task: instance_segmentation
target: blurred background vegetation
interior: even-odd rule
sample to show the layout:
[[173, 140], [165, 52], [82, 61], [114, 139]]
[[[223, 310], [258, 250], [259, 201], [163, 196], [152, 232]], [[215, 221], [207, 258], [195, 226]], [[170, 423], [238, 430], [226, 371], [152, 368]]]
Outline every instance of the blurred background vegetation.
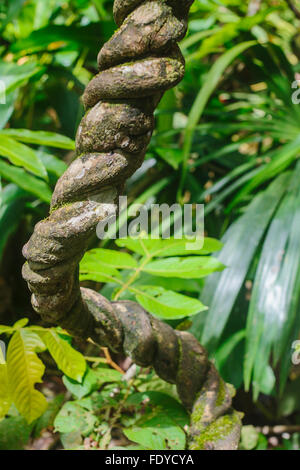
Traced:
[[[207, 236], [222, 240], [223, 248], [215, 255], [227, 268], [213, 274], [204, 281], [178, 284], [173, 289], [193, 296], [208, 306], [208, 310], [190, 319], [189, 328], [212, 355], [223, 377], [237, 388], [235, 407], [245, 413], [244, 424], [256, 426], [245, 428], [243, 445], [247, 448], [300, 448], [300, 369], [291, 362], [292, 342], [299, 337], [300, 263], [300, 105], [297, 81], [300, 77], [300, 0], [195, 0], [191, 10], [188, 34], [180, 45], [186, 59], [186, 74], [182, 83], [165, 95], [156, 113], [156, 128], [144, 165], [127, 183], [129, 201], [168, 203], [181, 203], [205, 203], [205, 229]], [[26, 285], [21, 279], [22, 247], [29, 237], [36, 222], [47, 215], [52, 191], [57, 180], [74, 157], [74, 137], [83, 112], [80, 97], [86, 85], [97, 71], [96, 60], [98, 51], [115, 29], [112, 14], [112, 0], [5, 0], [0, 3], [0, 79], [5, 83], [6, 95], [0, 91], [0, 172], [1, 179], [0, 234], [0, 323], [9, 325], [26, 315], [36, 322]], [[266, 438], [257, 428], [283, 424], [280, 434], [269, 430]], [[114, 285], [104, 287], [103, 293], [109, 295]], [[114, 248], [113, 242], [104, 246]]]

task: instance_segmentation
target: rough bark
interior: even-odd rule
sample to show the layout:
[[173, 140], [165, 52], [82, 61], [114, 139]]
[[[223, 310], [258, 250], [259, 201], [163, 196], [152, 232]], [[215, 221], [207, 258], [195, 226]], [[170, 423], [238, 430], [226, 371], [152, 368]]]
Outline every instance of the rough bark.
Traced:
[[231, 408], [232, 388], [225, 384], [208, 358], [205, 350], [190, 333], [177, 331], [150, 315], [134, 302], [110, 302], [96, 292], [79, 287], [78, 266], [98, 223], [110, 216], [126, 179], [141, 165], [154, 128], [153, 112], [165, 91], [178, 83], [184, 76], [184, 60], [177, 43], [186, 33], [188, 11], [193, 0], [144, 1], [140, 0], [116, 0], [114, 6], [115, 19], [119, 28], [98, 55], [99, 73], [88, 85], [83, 96], [86, 113], [79, 127], [76, 142], [78, 156], [58, 182], [53, 195], [49, 217], [36, 225], [33, 235], [22, 251], [27, 260], [22, 272], [32, 293], [32, 306], [47, 321], [61, 326], [77, 337], [90, 338], [113, 351], [129, 355], [140, 366], [153, 366], [160, 377], [176, 385], [180, 398], [191, 414], [189, 449], [237, 449], [240, 432], [240, 415]]

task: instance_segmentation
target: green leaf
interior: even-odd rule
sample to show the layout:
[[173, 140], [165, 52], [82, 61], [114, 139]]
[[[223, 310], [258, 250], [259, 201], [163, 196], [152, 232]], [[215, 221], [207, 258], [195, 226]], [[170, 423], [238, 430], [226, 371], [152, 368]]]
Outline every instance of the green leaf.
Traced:
[[48, 176], [46, 170], [39, 157], [37, 153], [29, 147], [25, 145], [18, 142], [10, 137], [2, 135], [0, 139], [0, 155], [8, 158], [11, 163], [17, 166], [20, 166], [36, 175], [41, 177], [47, 180]]
[[258, 442], [259, 433], [258, 432], [253, 425], [247, 425], [242, 427], [241, 434], [241, 441], [240, 445], [242, 449], [249, 450], [253, 450], [256, 446]]
[[183, 155], [181, 149], [173, 148], [175, 149], [169, 148], [165, 148], [155, 147], [155, 150], [157, 154], [176, 170], [177, 170], [182, 160]]
[[93, 280], [97, 282], [118, 282], [121, 276], [117, 269], [136, 269], [138, 265], [135, 259], [131, 255], [113, 250], [103, 249], [93, 249], [86, 253], [80, 264], [80, 280]]
[[175, 257], [171, 257], [164, 259], [151, 262], [146, 265], [143, 269], [146, 272], [155, 275], [166, 277], [174, 277], [190, 279], [191, 278], [195, 278], [195, 279], [204, 277], [216, 271], [221, 271], [224, 269], [224, 265], [215, 258], [202, 256], [195, 257], [189, 257], [183, 258]]
[[206, 281], [201, 300], [207, 305], [209, 305], [209, 311], [203, 328], [203, 319], [199, 316], [194, 319], [192, 328], [191, 330], [195, 336], [211, 350], [215, 348], [222, 334], [247, 274], [256, 251], [272, 216], [276, 209], [284, 193], [290, 178], [290, 174], [286, 173], [279, 176], [267, 189], [256, 196], [248, 207], [246, 212], [230, 227], [223, 238], [224, 247], [217, 258], [228, 267], [224, 272], [212, 274]]
[[60, 394], [56, 396], [49, 402], [47, 410], [44, 413], [37, 421], [35, 425], [34, 431], [34, 435], [35, 437], [39, 437], [42, 433], [42, 432], [48, 428], [53, 426], [54, 424], [54, 420], [56, 416], [61, 408], [64, 402], [65, 398], [64, 394]]
[[16, 321], [13, 326], [13, 329], [16, 330], [20, 329], [24, 327], [29, 323], [29, 319], [27, 318], [23, 318], [21, 319]]
[[175, 239], [171, 237], [170, 239], [133, 238], [120, 239], [116, 240], [116, 244], [120, 247], [124, 247], [144, 256], [151, 255], [151, 257], [183, 256], [191, 254], [198, 255], [196, 254], [203, 255], [208, 254], [221, 249], [222, 245], [219, 241], [208, 237], [203, 240], [191, 239], [184, 238], [180, 239]]
[[17, 168], [2, 161], [0, 161], [0, 174], [6, 179], [14, 183], [29, 193], [39, 198], [43, 201], [50, 203], [52, 195], [52, 193], [48, 185], [43, 181], [31, 175], [21, 168]]
[[6, 136], [25, 143], [33, 144], [52, 147], [73, 150], [75, 149], [75, 144], [73, 140], [63, 135], [51, 132], [41, 131], [33, 131], [26, 129], [7, 129], [0, 131], [0, 136]]
[[119, 372], [102, 365], [94, 369], [88, 367], [81, 383], [68, 377], [64, 376], [63, 381], [68, 390], [78, 399], [80, 399], [88, 395], [95, 390], [99, 389], [102, 384], [108, 382], [118, 382], [122, 378], [122, 374]]
[[98, 378], [92, 369], [88, 367], [86, 371], [82, 381], [77, 381], [66, 376], [63, 377], [63, 382], [66, 387], [72, 394], [74, 396], [78, 399], [80, 399], [90, 394], [90, 393], [98, 388]]
[[300, 378], [296, 378], [298, 379], [292, 381], [288, 383], [282, 396], [279, 402], [278, 412], [278, 416], [285, 417], [290, 415], [295, 412], [300, 410], [300, 396], [299, 392], [300, 382]]
[[17, 97], [18, 93], [17, 91], [13, 91], [13, 92], [5, 94], [5, 104], [1, 104], [0, 107], [0, 129], [2, 129], [6, 124], [10, 118], [13, 113], [14, 109], [14, 104]]
[[60, 440], [65, 450], [82, 450], [82, 445], [83, 439], [80, 431], [73, 431], [75, 432], [67, 433], [60, 433]]
[[44, 396], [40, 392], [35, 389], [35, 383], [42, 383], [42, 377], [44, 373], [45, 367], [38, 357], [36, 353], [44, 350], [45, 346], [38, 335], [28, 329], [20, 329], [14, 333], [9, 343], [7, 351], [7, 370], [9, 385], [10, 395], [20, 414], [30, 423], [42, 415], [47, 407], [47, 402]]
[[25, 1], [26, 0], [11, 0], [8, 5], [5, 18], [1, 23], [1, 30], [4, 30], [5, 26], [15, 18], [19, 13]]
[[83, 259], [80, 264], [80, 281], [87, 280], [92, 280], [96, 282], [117, 282], [121, 277], [120, 273], [113, 267], [106, 264], [103, 264], [96, 260], [87, 253]]
[[294, 140], [284, 145], [278, 150], [275, 151], [271, 162], [261, 168], [261, 170], [250, 180], [248, 184], [244, 186], [241, 190], [231, 202], [227, 208], [228, 213], [234, 207], [236, 206], [238, 202], [257, 187], [267, 181], [273, 178], [281, 172], [282, 172], [299, 156], [300, 152], [300, 138], [299, 136]]
[[165, 393], [154, 391], [132, 394], [126, 402], [126, 405], [137, 406], [143, 404], [143, 409], [147, 400], [148, 406], [143, 412], [142, 416], [137, 422], [135, 426], [130, 429], [125, 429], [124, 432], [128, 439], [139, 444], [145, 449], [158, 450], [168, 449], [179, 450], [185, 449], [186, 437], [183, 429], [189, 422], [189, 418], [187, 412], [179, 402]]
[[104, 27], [99, 30], [99, 24], [91, 24], [87, 26], [79, 27], [78, 26], [49, 24], [45, 27], [32, 32], [28, 37], [20, 39], [12, 44], [11, 51], [14, 53], [32, 54], [41, 51], [55, 51], [64, 49], [71, 50], [80, 50], [85, 47], [92, 49], [95, 45], [95, 36], [102, 44], [106, 41], [111, 32], [111, 28], [108, 28], [106, 36]]
[[[0, 104], [0, 129], [2, 129], [8, 121], [14, 110], [14, 103], [18, 95], [17, 88], [25, 84], [30, 78], [39, 73], [42, 69], [34, 62], [22, 65], [18, 65], [14, 63], [9, 62], [5, 62], [0, 60], [0, 79], [3, 84], [4, 82], [5, 91], [4, 89], [5, 97], [5, 104]], [[2, 94], [0, 89], [1, 98]]]
[[67, 433], [71, 433], [80, 431], [83, 435], [87, 435], [92, 432], [97, 421], [97, 417], [90, 412], [86, 410], [79, 405], [75, 402], [67, 402], [62, 408], [56, 417], [54, 422], [55, 430], [56, 432]]
[[82, 354], [75, 350], [68, 342], [61, 338], [53, 328], [49, 330], [39, 331], [38, 334], [42, 339], [56, 363], [58, 367], [63, 373], [67, 375], [71, 378], [79, 382], [81, 381], [85, 373], [86, 369], [86, 362]]
[[297, 319], [298, 303], [300, 297], [299, 282], [300, 266], [298, 254], [300, 249], [299, 239], [300, 235], [299, 225], [300, 221], [300, 213], [299, 209], [300, 199], [299, 182], [300, 166], [298, 163], [286, 195], [274, 216], [266, 237], [256, 273], [247, 321], [247, 329], [246, 352], [244, 368], [244, 377], [246, 389], [249, 389], [251, 376], [253, 372], [254, 395], [257, 399], [259, 391], [261, 391], [266, 378], [266, 370], [272, 349], [273, 350], [274, 365], [281, 359], [285, 351], [290, 351], [291, 344], [290, 337]]
[[5, 419], [0, 422], [0, 450], [14, 450], [22, 450], [29, 440], [32, 429], [32, 425], [29, 425], [23, 417], [19, 416], [12, 416]]
[[0, 231], [1, 235], [0, 240], [0, 258], [2, 257], [3, 251], [9, 238], [15, 231], [20, 223], [21, 220], [24, 215], [24, 209], [26, 201], [28, 196], [23, 190], [16, 186], [12, 184], [8, 184], [1, 192], [2, 203], [0, 205]]
[[267, 395], [271, 395], [274, 389], [276, 382], [276, 378], [274, 373], [273, 370], [269, 364], [265, 368], [263, 376], [260, 381], [258, 385], [255, 380], [255, 378], [252, 383], [254, 391], [255, 395], [258, 388], [263, 394]]
[[[151, 390], [147, 391], [135, 393], [129, 396], [126, 402], [126, 405], [143, 405], [147, 401], [151, 407], [151, 413], [153, 413], [153, 407], [155, 413], [159, 413], [163, 412], [165, 414], [175, 422], [173, 423], [183, 428], [189, 424], [189, 414], [180, 402], [168, 394], [164, 393], [160, 391], [155, 391]], [[152, 379], [148, 386], [151, 386]]]
[[58, 178], [66, 171], [67, 167], [66, 163], [53, 155], [47, 153], [43, 151], [38, 151], [38, 154], [48, 173], [50, 173], [54, 174]]
[[0, 334], [12, 334], [14, 332], [13, 328], [8, 326], [2, 325], [0, 325]]
[[165, 320], [174, 319], [178, 319], [193, 315], [208, 309], [199, 300], [156, 286], [139, 286], [138, 290], [134, 288], [129, 288], [129, 290], [135, 293], [137, 300], [144, 309], [156, 316]]
[[0, 61], [0, 79], [4, 82], [6, 95], [10, 94], [12, 92], [17, 88], [24, 84], [33, 76], [41, 72], [42, 68], [37, 66], [37, 62], [33, 62], [22, 65], [18, 65], [14, 63]]
[[12, 401], [9, 391], [8, 381], [7, 370], [7, 365], [3, 356], [1, 346], [0, 348], [0, 421], [4, 418], [8, 411], [11, 405]]
[[163, 278], [165, 277], [153, 276], [143, 271], [140, 276], [132, 285], [138, 288], [139, 285], [158, 285], [167, 289], [172, 290], [178, 292], [182, 291], [186, 292], [190, 292], [198, 294], [200, 290], [203, 286], [203, 279], [190, 279], [192, 278], [186, 279], [173, 277]]
[[183, 150], [183, 167], [180, 185], [180, 190], [182, 190], [187, 171], [187, 163], [190, 155], [195, 129], [204, 111], [206, 105], [225, 71], [232, 61], [247, 49], [255, 44], [255, 41], [246, 41], [248, 42], [243, 42], [233, 47], [217, 59], [214, 63], [206, 77], [205, 81], [198, 94], [189, 113], [188, 122], [185, 130]]
[[171, 419], [169, 419], [164, 416], [156, 416], [150, 420], [141, 427], [134, 427], [130, 429], [124, 429], [123, 431], [128, 439], [141, 445], [146, 449], [153, 450], [165, 450], [169, 449], [174, 450], [181, 450], [185, 448], [186, 437], [184, 431], [179, 427], [175, 425]]
[[132, 256], [127, 253], [120, 252], [115, 250], [103, 249], [92, 249], [86, 253], [83, 259], [82, 264], [86, 266], [90, 262], [91, 264], [98, 263], [101, 265], [118, 269], [134, 269], [138, 267], [138, 263]]
[[96, 374], [98, 385], [99, 388], [102, 384], [109, 382], [117, 382], [121, 380], [123, 375], [122, 374], [122, 373], [116, 370], [109, 368], [105, 365], [100, 365], [92, 371]]

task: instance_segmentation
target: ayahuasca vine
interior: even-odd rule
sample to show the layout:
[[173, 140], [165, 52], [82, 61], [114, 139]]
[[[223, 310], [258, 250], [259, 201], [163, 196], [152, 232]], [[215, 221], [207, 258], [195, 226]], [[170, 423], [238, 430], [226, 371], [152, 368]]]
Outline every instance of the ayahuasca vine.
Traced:
[[60, 325], [74, 335], [81, 338], [90, 338], [113, 351], [129, 355], [139, 366], [153, 366], [160, 378], [177, 385], [178, 395], [191, 414], [189, 449], [236, 449], [238, 444], [241, 424], [240, 415], [231, 408], [232, 388], [221, 379], [213, 364], [209, 361], [205, 350], [190, 333], [175, 330], [147, 313], [138, 304], [128, 301], [110, 302], [94, 291], [79, 286], [78, 265], [98, 224], [111, 215], [126, 180], [141, 165], [154, 128], [153, 112], [164, 92], [179, 83], [184, 74], [184, 59], [177, 44], [186, 34], [188, 13], [193, 0], [114, 0], [114, 14], [118, 29], [113, 36], [103, 47], [98, 56], [99, 72], [88, 85], [83, 96], [86, 113], [79, 127], [77, 137], [77, 157], [57, 183], [53, 195], [50, 216], [37, 224], [33, 234], [23, 251], [27, 261], [23, 269], [23, 275], [31, 290], [33, 307], [47, 322]]

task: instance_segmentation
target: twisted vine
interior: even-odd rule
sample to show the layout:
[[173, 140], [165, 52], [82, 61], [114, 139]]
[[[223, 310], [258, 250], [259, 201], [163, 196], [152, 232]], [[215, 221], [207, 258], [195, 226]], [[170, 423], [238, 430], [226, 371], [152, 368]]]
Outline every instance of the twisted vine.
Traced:
[[237, 449], [241, 424], [239, 414], [231, 408], [232, 388], [222, 380], [212, 363], [208, 360], [206, 351], [191, 334], [175, 330], [150, 315], [136, 303], [127, 301], [110, 302], [94, 291], [79, 286], [78, 266], [98, 223], [111, 216], [126, 179], [141, 165], [154, 128], [153, 112], [165, 91], [180, 82], [184, 74], [184, 60], [177, 43], [186, 34], [188, 11], [194, 0], [114, 0], [114, 18], [119, 28], [98, 54], [99, 72], [87, 86], [83, 98], [86, 111], [78, 130], [76, 142], [77, 157], [57, 183], [52, 198], [50, 216], [36, 225], [33, 235], [22, 250], [27, 261], [23, 268], [23, 275], [32, 293], [32, 305], [45, 321], [61, 326], [77, 337], [90, 338], [102, 346], [109, 347], [112, 351], [128, 355], [140, 366], [153, 366], [160, 377], [168, 382], [176, 384], [180, 399], [191, 413], [191, 425], [189, 433], [189, 449]]

